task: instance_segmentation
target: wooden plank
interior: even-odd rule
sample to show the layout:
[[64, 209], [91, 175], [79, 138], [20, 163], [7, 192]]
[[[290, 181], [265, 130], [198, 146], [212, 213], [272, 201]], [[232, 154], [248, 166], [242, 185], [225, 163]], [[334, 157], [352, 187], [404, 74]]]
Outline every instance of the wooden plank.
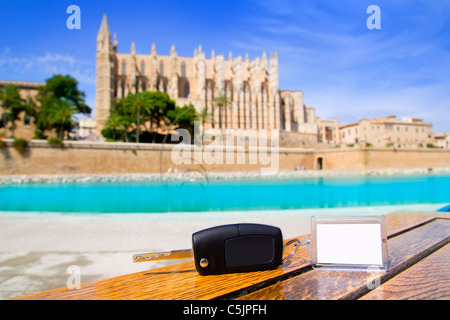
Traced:
[[[388, 237], [393, 237], [403, 232], [406, 232], [412, 228], [416, 228], [435, 219], [439, 215], [435, 212], [425, 212], [403, 211], [395, 212], [386, 215], [386, 221], [387, 233]], [[450, 216], [448, 214], [444, 216]]]
[[416, 262], [450, 241], [450, 220], [442, 219], [438, 219], [388, 240], [389, 262], [389, 271], [385, 273], [378, 273], [372, 274], [365, 272], [333, 271], [313, 270], [270, 286], [239, 298], [241, 300], [274, 300], [278, 299], [293, 300], [312, 300], [325, 299], [329, 300], [340, 299], [355, 299], [365, 294], [373, 288], [372, 281], [382, 283], [408, 268]]
[[[18, 299], [154, 299], [217, 299], [230, 298], [268, 286], [288, 278], [311, 270], [309, 252], [306, 248], [300, 247], [298, 251], [288, 263], [274, 270], [213, 276], [198, 276], [192, 261], [176, 265], [84, 284], [81, 285], [81, 289], [75, 289], [71, 290], [64, 288], [17, 298]], [[421, 225], [433, 219], [435, 213], [405, 213], [387, 214], [388, 234], [395, 234]], [[304, 236], [299, 238], [303, 240]]]
[[450, 244], [446, 246], [427, 257], [361, 298], [361, 300], [450, 300]]
[[298, 269], [309, 264], [309, 251], [301, 247], [293, 258], [283, 266], [274, 270], [244, 273], [229, 274], [223, 275], [201, 276], [196, 272], [193, 262], [189, 262], [114, 278], [102, 280], [81, 285], [81, 289], [59, 289], [18, 298], [17, 299], [121, 299], [155, 299], [167, 300], [188, 299], [216, 299], [231, 292], [264, 283], [293, 272]]

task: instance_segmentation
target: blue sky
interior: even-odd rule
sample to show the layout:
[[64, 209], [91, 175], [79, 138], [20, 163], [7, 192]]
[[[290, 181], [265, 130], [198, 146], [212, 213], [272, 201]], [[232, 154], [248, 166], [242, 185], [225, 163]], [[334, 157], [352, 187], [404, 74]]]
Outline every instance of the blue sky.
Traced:
[[[291, 1], [285, 0], [167, 1], [55, 1], [1, 0], [0, 5], [0, 79], [13, 80], [43, 81], [56, 73], [71, 74], [80, 82], [80, 88], [86, 92], [88, 105], [95, 108], [95, 61], [96, 37], [103, 13], [107, 13], [111, 33], [117, 32], [120, 52], [130, 52], [131, 41], [135, 41], [137, 53], [149, 53], [153, 42], [159, 54], [168, 54], [173, 43], [180, 56], [191, 56], [200, 43], [208, 56], [212, 49], [227, 56], [230, 50], [235, 58], [248, 52], [250, 59], [277, 50], [279, 58], [280, 89], [303, 90], [305, 103], [316, 108], [316, 116], [327, 118], [337, 117], [341, 124], [357, 121], [363, 118], [390, 115], [419, 117], [434, 124], [434, 132], [450, 130], [450, 2], [445, 0], [398, 0], [394, 1], [374, 0], [303, 0]], [[67, 6], [75, 4], [81, 8], [81, 30], [70, 30], [66, 28]], [[369, 30], [365, 24], [370, 15], [366, 11], [371, 4], [379, 5], [381, 12], [381, 30]]]

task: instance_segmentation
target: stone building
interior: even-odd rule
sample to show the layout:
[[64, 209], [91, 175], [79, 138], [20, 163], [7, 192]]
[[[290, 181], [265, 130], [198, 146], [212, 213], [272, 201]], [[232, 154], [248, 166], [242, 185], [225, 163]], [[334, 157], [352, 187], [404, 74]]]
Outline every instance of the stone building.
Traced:
[[368, 119], [364, 119], [359, 122], [344, 125], [340, 126], [340, 138], [342, 143], [347, 144], [355, 144], [363, 142], [369, 143], [376, 147], [390, 147], [388, 146], [412, 148], [413, 147], [426, 147], [428, 143], [433, 142], [433, 129], [432, 124], [424, 122], [420, 119], [406, 117], [400, 121], [393, 115], [386, 117]]
[[[179, 56], [173, 44], [169, 55], [158, 54], [155, 44], [149, 47], [149, 54], [138, 54], [133, 41], [128, 53], [119, 53], [117, 36], [111, 37], [106, 15], [104, 15], [97, 38], [96, 93], [96, 134], [100, 134], [110, 113], [113, 98], [123, 98], [132, 93], [148, 90], [166, 92], [180, 107], [189, 104], [194, 105], [197, 111], [207, 110], [213, 120], [205, 123], [205, 128], [250, 129], [275, 129], [303, 134], [309, 139], [311, 135], [318, 141], [318, 127], [315, 122], [314, 109], [304, 105], [302, 91], [279, 90], [279, 80], [278, 57], [276, 52], [250, 60], [248, 55], [235, 57], [230, 53], [227, 57], [212, 51], [208, 59], [200, 46], [195, 49], [192, 57]], [[218, 108], [215, 99], [225, 95], [228, 105]]]
[[[41, 82], [17, 81], [0, 80], [0, 89], [8, 85], [13, 85], [17, 87], [21, 96], [25, 100], [26, 104], [35, 99], [38, 93], [38, 88], [46, 84]], [[34, 118], [26, 116], [24, 111], [20, 116], [20, 120], [16, 120], [16, 128], [14, 132], [15, 137], [23, 138], [28, 140], [33, 138], [36, 127], [34, 124]], [[4, 135], [6, 131], [6, 137], [10, 137], [11, 131], [8, 124], [5, 129], [2, 124], [0, 131]], [[0, 105], [0, 118], [3, 113], [3, 110]]]
[[324, 119], [320, 117], [316, 117], [315, 120], [316, 125], [317, 123], [318, 129], [318, 141], [319, 143], [330, 144], [336, 144], [340, 143], [339, 126], [337, 117], [331, 120]]
[[78, 123], [77, 130], [75, 137], [78, 139], [84, 139], [95, 140], [95, 134], [96, 124], [95, 120], [88, 118], [84, 118], [86, 119], [80, 119]]
[[446, 149], [450, 149], [450, 132], [444, 132], [446, 133], [440, 132], [442, 133], [435, 134], [434, 137], [434, 145], [439, 148]]

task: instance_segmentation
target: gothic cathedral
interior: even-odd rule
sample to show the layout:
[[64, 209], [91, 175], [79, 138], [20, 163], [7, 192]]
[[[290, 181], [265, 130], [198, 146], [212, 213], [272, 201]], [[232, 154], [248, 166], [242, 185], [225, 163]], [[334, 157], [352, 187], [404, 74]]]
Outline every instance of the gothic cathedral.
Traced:
[[[113, 98], [121, 98], [133, 93], [146, 90], [166, 92], [180, 107], [192, 103], [198, 112], [206, 108], [212, 120], [204, 125], [208, 128], [247, 129], [279, 129], [288, 132], [317, 133], [317, 126], [314, 122], [314, 108], [303, 105], [303, 96], [301, 91], [279, 90], [278, 57], [276, 51], [268, 58], [266, 54], [251, 60], [246, 56], [233, 58], [231, 51], [227, 59], [221, 54], [211, 53], [210, 58], [206, 57], [200, 45], [194, 52], [193, 57], [179, 57], [173, 44], [169, 55], [159, 55], [153, 43], [149, 54], [137, 54], [134, 42], [131, 44], [130, 53], [119, 53], [116, 33], [112, 41], [106, 15], [105, 13], [97, 37], [96, 70], [96, 132], [99, 136], [109, 116]], [[216, 109], [214, 101], [217, 96], [226, 97], [227, 105]]]

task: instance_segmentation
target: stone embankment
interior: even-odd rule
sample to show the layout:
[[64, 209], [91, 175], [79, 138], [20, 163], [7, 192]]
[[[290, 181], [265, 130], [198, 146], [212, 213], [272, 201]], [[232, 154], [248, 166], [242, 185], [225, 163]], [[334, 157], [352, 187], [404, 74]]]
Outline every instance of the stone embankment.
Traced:
[[360, 170], [332, 171], [305, 170], [281, 171], [275, 173], [265, 174], [258, 172], [208, 172], [194, 171], [180, 172], [141, 174], [74, 174], [22, 175], [0, 175], [0, 185], [18, 184], [43, 183], [97, 183], [120, 182], [177, 181], [202, 180], [200, 179], [215, 180], [250, 179], [295, 179], [327, 177], [345, 178], [350, 177], [379, 176], [423, 175], [435, 175], [450, 174], [450, 167], [446, 168], [434, 168], [394, 169]]

